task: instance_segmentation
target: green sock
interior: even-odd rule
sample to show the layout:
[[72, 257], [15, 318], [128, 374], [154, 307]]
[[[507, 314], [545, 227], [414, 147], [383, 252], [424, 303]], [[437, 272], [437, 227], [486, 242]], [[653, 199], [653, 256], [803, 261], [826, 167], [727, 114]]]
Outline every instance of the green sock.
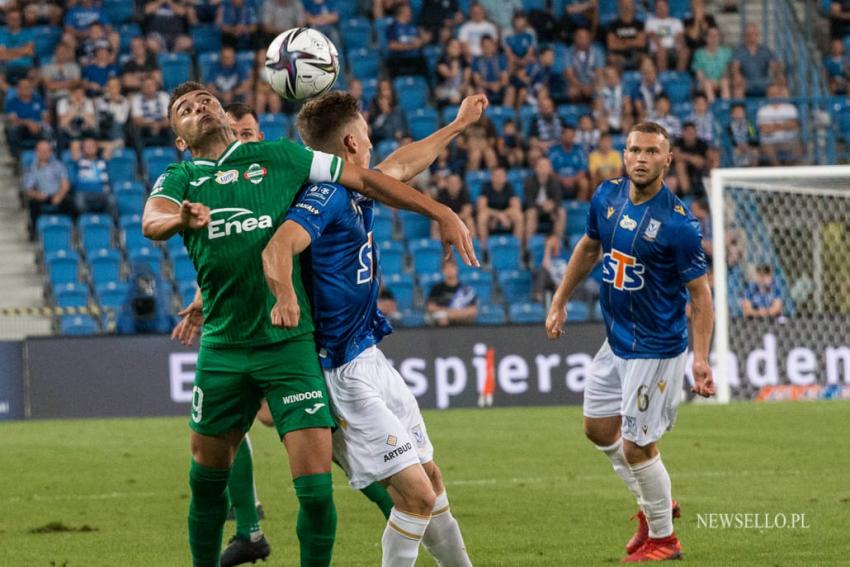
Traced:
[[189, 481], [192, 496], [190, 503], [188, 521], [189, 541], [194, 567], [218, 567], [222, 542], [223, 529], [228, 509], [228, 502], [226, 492], [229, 470], [203, 466], [193, 460], [190, 468]]
[[386, 519], [389, 519], [390, 513], [394, 505], [393, 500], [384, 486], [378, 482], [375, 482], [360, 491], [361, 493], [378, 506]]
[[245, 540], [250, 540], [252, 534], [261, 533], [256, 506], [256, 498], [253, 473], [252, 452], [249, 437], [246, 435], [235, 456], [231, 469], [229, 481], [227, 486], [232, 504], [235, 510], [236, 524], [236, 534]]
[[293, 481], [296, 494], [300, 504], [297, 520], [296, 532], [300, 542], [301, 567], [325, 567], [330, 565], [335, 537], [337, 518], [333, 497], [332, 477], [330, 472], [297, 477]]

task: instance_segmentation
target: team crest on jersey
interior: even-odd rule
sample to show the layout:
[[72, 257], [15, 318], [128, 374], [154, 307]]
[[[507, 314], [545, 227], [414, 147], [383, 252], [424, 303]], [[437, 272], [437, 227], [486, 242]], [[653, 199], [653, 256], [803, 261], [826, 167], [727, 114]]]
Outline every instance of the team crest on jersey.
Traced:
[[606, 215], [606, 219], [610, 219], [611, 218], [615, 211], [614, 207], [608, 207], [607, 210]]
[[233, 183], [237, 181], [239, 174], [237, 170], [233, 169], [231, 170], [223, 171], [219, 171], [215, 173], [215, 179], [216, 183], [223, 185]]
[[647, 228], [644, 233], [643, 238], [649, 241], [653, 241], [656, 239], [659, 230], [661, 226], [661, 222], [655, 219], [650, 218]]
[[684, 207], [681, 205], [677, 205], [674, 207], [674, 211], [679, 214], [683, 216], [687, 216]]
[[623, 215], [623, 216], [619, 224], [621, 228], [632, 231], [636, 229], [637, 225], [636, 221], [627, 215]]
[[643, 274], [645, 270], [645, 266], [637, 262], [635, 257], [621, 252], [613, 248], [610, 253], [606, 253], [603, 257], [602, 265], [603, 267], [603, 282], [611, 284], [616, 289], [622, 291], [637, 291], [644, 287], [644, 279]]
[[267, 169], [264, 167], [256, 163], [252, 163], [249, 167], [243, 174], [244, 179], [249, 181], [253, 184], [257, 184], [261, 183], [267, 174]]

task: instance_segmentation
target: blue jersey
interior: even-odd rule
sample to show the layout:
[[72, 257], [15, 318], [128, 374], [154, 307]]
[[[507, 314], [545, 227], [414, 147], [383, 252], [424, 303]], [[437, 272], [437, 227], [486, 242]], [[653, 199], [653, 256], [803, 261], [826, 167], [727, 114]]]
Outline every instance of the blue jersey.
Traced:
[[310, 234], [312, 241], [310, 246], [302, 255], [302, 264], [306, 287], [311, 296], [312, 308], [321, 363], [324, 368], [334, 368], [353, 360], [364, 350], [379, 343], [382, 338], [392, 332], [392, 328], [378, 308], [379, 280], [378, 255], [372, 240], [373, 216], [373, 202], [337, 184], [324, 183], [305, 187], [288, 213], [287, 219], [296, 222]]
[[588, 237], [600, 241], [603, 254], [603, 282], [600, 299], [609, 344], [613, 352], [620, 358], [669, 358], [679, 355], [688, 347], [685, 310], [687, 292], [686, 283], [706, 273], [706, 260], [703, 252], [698, 221], [675, 195], [665, 186], [651, 199], [639, 205], [632, 204], [629, 195], [630, 184], [627, 177], [604, 181], [595, 192], [588, 215], [586, 232]]

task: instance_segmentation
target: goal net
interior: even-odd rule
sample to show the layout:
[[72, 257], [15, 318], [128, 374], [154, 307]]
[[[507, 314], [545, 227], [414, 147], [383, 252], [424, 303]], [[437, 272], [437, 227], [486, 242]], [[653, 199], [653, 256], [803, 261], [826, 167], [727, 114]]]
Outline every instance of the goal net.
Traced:
[[725, 403], [732, 399], [785, 399], [850, 397], [850, 166], [719, 169], [712, 172], [710, 197], [715, 311], [714, 366], [718, 389], [718, 402]]

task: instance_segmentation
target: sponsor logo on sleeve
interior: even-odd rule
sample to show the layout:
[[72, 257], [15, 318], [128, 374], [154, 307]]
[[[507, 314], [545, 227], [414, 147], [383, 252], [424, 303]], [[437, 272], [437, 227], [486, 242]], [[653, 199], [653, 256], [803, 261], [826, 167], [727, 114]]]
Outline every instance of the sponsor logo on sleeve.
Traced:
[[336, 190], [336, 187], [329, 187], [321, 185], [312, 185], [305, 193], [302, 201], [310, 200], [315, 202], [321, 206], [325, 206]]
[[256, 163], [252, 163], [249, 167], [243, 174], [244, 179], [249, 181], [253, 184], [258, 184], [262, 182], [267, 174], [267, 169], [264, 167]]

